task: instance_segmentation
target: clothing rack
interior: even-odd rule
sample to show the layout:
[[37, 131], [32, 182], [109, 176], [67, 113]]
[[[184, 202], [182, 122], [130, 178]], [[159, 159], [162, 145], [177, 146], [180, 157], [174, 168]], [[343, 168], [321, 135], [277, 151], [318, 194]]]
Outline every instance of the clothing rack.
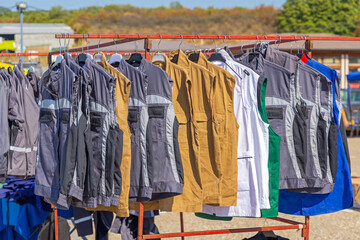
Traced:
[[[141, 34], [134, 35], [106, 34], [56, 34], [55, 37], [59, 39], [63, 38], [64, 39], [99, 39], [99, 43], [92, 45], [79, 47], [72, 50], [74, 51], [78, 51], [82, 49], [95, 49], [104, 46], [109, 46], [118, 44], [119, 40], [115, 41], [116, 38], [124, 38], [122, 42], [129, 42], [144, 39], [144, 46], [145, 50], [144, 54], [146, 59], [149, 59], [149, 53], [151, 50], [151, 39], [213, 39], [213, 40], [220, 39], [224, 40], [224, 45], [226, 40], [257, 40], [257, 43], [230, 47], [230, 50], [242, 50], [256, 47], [260, 42], [260, 40], [275, 40], [268, 43], [269, 45], [301, 40], [319, 40], [321, 39], [316, 39], [305, 36], [238, 36], [216, 35], [159, 35], [161, 34], [153, 35], [139, 35]], [[153, 234], [143, 234], [143, 228], [144, 208], [143, 203], [140, 203], [138, 226], [138, 240], [161, 238], [181, 237], [182, 240], [184, 240], [186, 236], [192, 236], [209, 235], [235, 233], [246, 232], [269, 231], [274, 230], [302, 229], [302, 236], [305, 240], [309, 240], [310, 217], [306, 216], [304, 223], [278, 217], [270, 218], [271, 219], [280, 222], [289, 224], [288, 225], [282, 226], [257, 227], [251, 228], [225, 229], [205, 231], [201, 231], [185, 232], [184, 225], [184, 217], [182, 211], [180, 214], [180, 222], [181, 232], [175, 233]], [[200, 50], [206, 54], [213, 53], [215, 49]], [[100, 39], [113, 39], [112, 42], [100, 43]], [[342, 40], [354, 40], [354, 38], [345, 38]], [[356, 38], [356, 40], [360, 40], [360, 38]], [[71, 52], [72, 48], [68, 51]]]
[[[201, 39], [224, 40], [224, 44], [226, 40], [257, 40], [257, 43], [234, 47], [230, 47], [230, 50], [238, 50], [252, 48], [257, 46], [261, 40], [269, 41], [270, 40], [276, 40], [268, 43], [271, 44], [278, 44], [291, 41], [305, 40], [306, 41], [320, 40], [339, 41], [360, 41], [360, 37], [320, 37], [298, 36], [242, 36], [216, 35], [164, 35], [158, 34], [152, 35], [130, 34], [55, 34], [55, 38], [62, 39], [99, 39], [99, 43], [94, 45], [79, 47], [67, 50], [65, 51], [74, 55], [78, 52], [85, 52], [90, 49], [94, 49], [144, 39], [145, 43], [144, 46], [145, 50], [144, 54], [146, 59], [149, 59], [149, 54], [151, 47], [151, 39]], [[225, 229], [202, 231], [185, 232], [184, 225], [184, 218], [183, 213], [180, 213], [180, 222], [181, 232], [174, 233], [152, 234], [153, 235], [143, 234], [143, 229], [144, 207], [143, 203], [140, 203], [138, 227], [138, 240], [161, 238], [181, 237], [181, 239], [185, 239], [186, 236], [194, 236], [250, 232], [295, 229], [302, 230], [302, 236], [305, 240], [309, 240], [310, 220], [310, 216], [305, 216], [305, 222], [299, 222], [279, 217], [269, 218], [279, 222], [289, 224], [284, 226], [274, 226], [247, 228]], [[25, 53], [21, 54], [17, 53], [6, 53], [0, 54], [0, 56], [49, 56], [60, 53], [60, 51], [48, 53]], [[58, 228], [57, 217], [55, 220], [55, 239], [58, 240], [57, 230]], [[101, 39], [113, 39], [112, 42], [100, 43]], [[214, 48], [209, 50], [201, 50], [206, 53], [213, 52]], [[54, 206], [54, 214], [57, 215], [57, 210]], [[121, 38], [121, 40], [113, 40]]]

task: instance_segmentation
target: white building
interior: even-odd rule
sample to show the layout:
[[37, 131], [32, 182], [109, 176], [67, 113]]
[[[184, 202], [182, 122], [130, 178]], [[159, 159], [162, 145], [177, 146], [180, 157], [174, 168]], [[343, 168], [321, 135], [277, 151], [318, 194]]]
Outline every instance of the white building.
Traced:
[[[66, 34], [73, 34], [74, 32], [70, 27], [64, 24], [42, 23], [23, 23], [24, 47], [33, 49], [39, 47], [43, 46], [42, 50], [46, 48], [48, 52], [49, 51], [54, 48], [59, 48], [59, 40], [55, 38], [55, 34], [63, 33]], [[20, 52], [21, 39], [20, 30], [20, 23], [0, 23], [0, 37], [4, 40], [15, 40], [16, 47], [18, 52]], [[75, 40], [71, 39], [69, 44], [70, 48]], [[64, 40], [62, 40], [61, 44], [64, 45]]]

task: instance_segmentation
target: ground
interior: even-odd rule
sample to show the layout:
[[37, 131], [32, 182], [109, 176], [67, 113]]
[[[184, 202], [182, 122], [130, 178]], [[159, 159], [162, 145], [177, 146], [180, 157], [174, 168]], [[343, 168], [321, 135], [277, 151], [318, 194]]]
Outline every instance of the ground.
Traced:
[[[360, 239], [360, 209], [354, 208], [335, 213], [312, 217], [310, 219], [310, 240], [327, 240], [331, 239], [342, 240], [351, 240]], [[260, 226], [275, 225], [283, 225], [273, 220], [259, 219], [239, 218], [234, 219], [230, 222], [215, 221], [200, 219], [189, 213], [184, 213], [185, 231], [212, 230], [216, 229], [253, 227]], [[161, 233], [180, 231], [179, 213], [164, 213], [156, 217], [156, 223]], [[356, 176], [360, 177], [360, 138], [348, 138], [352, 165], [352, 176]], [[236, 240], [241, 239], [255, 235], [255, 233], [241, 233], [237, 234], [226, 234], [220, 235], [188, 237], [184, 239], [195, 240]], [[301, 240], [301, 231], [295, 230], [283, 230], [274, 232], [277, 234], [292, 240]], [[304, 221], [304, 217], [292, 216], [280, 214], [280, 217], [288, 218], [298, 221]], [[109, 240], [121, 239], [120, 235], [116, 234], [110, 233]], [[72, 239], [78, 239], [75, 231], [72, 235]], [[95, 239], [95, 236], [88, 236], [88, 239]], [[181, 239], [179, 238], [170, 238], [173, 239]]]

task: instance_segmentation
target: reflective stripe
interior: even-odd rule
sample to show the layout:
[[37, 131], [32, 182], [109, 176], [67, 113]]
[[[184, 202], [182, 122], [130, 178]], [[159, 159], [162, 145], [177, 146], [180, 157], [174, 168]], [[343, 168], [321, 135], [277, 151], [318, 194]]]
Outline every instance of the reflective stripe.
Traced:
[[33, 151], [37, 151], [39, 149], [37, 147], [33, 147]]
[[175, 181], [178, 183], [180, 183], [177, 166], [175, 157], [174, 142], [173, 137], [174, 133], [173, 130], [175, 118], [175, 114], [174, 109], [172, 104], [170, 104], [167, 110], [166, 123], [166, 137], [168, 149], [169, 159], [170, 157], [170, 163]]
[[92, 219], [92, 215], [85, 217], [75, 220], [74, 223], [77, 224], [87, 221]]
[[158, 103], [167, 104], [171, 104], [172, 102], [173, 101], [169, 100], [168, 99], [161, 96], [155, 95], [148, 95], [147, 97], [146, 95], [146, 100], [147, 104], [154, 104]]
[[108, 111], [108, 109], [100, 104], [92, 101], [90, 103], [90, 111], [94, 111], [107, 113]]
[[12, 151], [19, 152], [29, 153], [33, 150], [30, 148], [24, 148], [12, 146], [10, 146], [10, 150]]
[[150, 183], [148, 171], [147, 155], [146, 142], [146, 133], [148, 122], [149, 117], [148, 115], [148, 111], [147, 107], [143, 107], [141, 110], [140, 115], [140, 144], [141, 154], [142, 166], [144, 170], [144, 183], [146, 187], [150, 187]]
[[69, 100], [64, 98], [63, 99], [55, 100], [50, 99], [46, 99], [41, 101], [40, 107], [44, 109], [59, 110], [57, 109], [71, 108], [71, 104]]
[[128, 105], [129, 107], [136, 106], [142, 107], [146, 106], [146, 103], [144, 103], [139, 100], [135, 98], [129, 98], [129, 105]]

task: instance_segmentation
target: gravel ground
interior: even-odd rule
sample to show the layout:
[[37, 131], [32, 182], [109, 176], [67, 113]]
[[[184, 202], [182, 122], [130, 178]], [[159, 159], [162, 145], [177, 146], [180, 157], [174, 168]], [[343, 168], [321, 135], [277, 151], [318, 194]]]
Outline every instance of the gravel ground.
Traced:
[[[335, 213], [312, 217], [310, 219], [310, 240], [327, 240], [331, 239], [342, 240], [351, 240], [360, 239], [360, 209], [354, 208]], [[262, 226], [287, 225], [272, 220], [244, 218], [234, 218], [231, 222], [215, 221], [200, 219], [189, 213], [184, 213], [185, 231], [212, 230], [216, 229], [233, 228], [258, 227]], [[156, 217], [156, 223], [160, 232], [164, 233], [169, 232], [176, 232], [180, 231], [179, 213], [163, 213]], [[360, 138], [348, 138], [352, 165], [352, 176], [356, 176], [360, 177]], [[205, 240], [236, 240], [255, 235], [255, 233], [240, 233], [238, 234], [226, 234], [220, 235], [188, 237], [184, 239]], [[295, 230], [282, 230], [280, 231], [275, 231], [276, 234], [294, 240], [301, 240], [301, 231]], [[281, 214], [278, 216], [295, 220], [300, 222], [304, 221], [304, 217]], [[116, 234], [110, 233], [109, 240], [121, 239], [120, 235]], [[76, 230], [72, 236], [72, 239], [79, 239], [76, 235]], [[88, 236], [87, 239], [95, 239], [95, 236]], [[179, 238], [171, 238], [174, 239], [181, 239]]]

